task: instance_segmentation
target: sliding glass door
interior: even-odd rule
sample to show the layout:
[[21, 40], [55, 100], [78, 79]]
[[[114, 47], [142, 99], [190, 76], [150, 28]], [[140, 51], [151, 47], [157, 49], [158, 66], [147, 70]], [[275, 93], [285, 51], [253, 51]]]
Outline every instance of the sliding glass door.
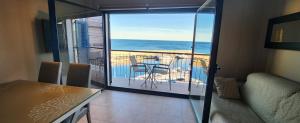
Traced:
[[[109, 14], [111, 47], [110, 53], [112, 82], [110, 86], [121, 88], [133, 89], [143, 91], [149, 91], [162, 93], [175, 94], [188, 95], [189, 93], [188, 87], [190, 74], [189, 75], [191, 56], [192, 39], [193, 35], [194, 19], [195, 12], [191, 12], [149, 13], [117, 13]], [[202, 50], [201, 53], [208, 52], [208, 50]]]
[[[215, 72], [217, 67], [216, 62], [218, 44], [219, 36], [220, 22], [221, 18], [222, 0], [208, 0], [199, 8], [195, 16], [194, 38], [193, 43], [193, 55], [192, 57], [190, 85], [189, 87], [190, 91], [190, 100], [199, 123], [207, 123], [208, 121], [211, 97]], [[199, 50], [208, 50], [208, 54], [199, 54]]]
[[62, 74], [63, 82], [65, 82], [69, 63], [90, 64], [92, 69], [91, 70], [91, 79], [92, 85], [96, 86], [101, 87], [105, 86], [106, 82], [106, 70], [105, 61], [106, 63], [104, 32], [103, 16], [100, 12], [79, 6], [57, 1], [56, 4], [57, 25], [58, 35], [59, 48], [60, 52], [60, 61], [63, 62], [63, 69]]
[[[95, 85], [104, 86], [109, 80], [111, 86], [130, 88], [136, 87], [140, 91], [149, 93], [155, 91], [159, 91], [156, 94], [169, 96], [171, 94], [178, 96], [185, 97], [189, 95], [195, 113], [199, 122], [208, 123], [214, 76], [217, 68], [216, 61], [221, 19], [222, 8], [223, 0], [208, 0], [198, 10], [196, 14], [195, 11], [176, 13], [133, 13], [126, 11], [127, 14], [116, 14], [113, 16], [109, 12], [105, 15], [97, 10], [68, 2], [58, 1], [53, 5], [54, 0], [50, 0], [49, 9], [55, 8], [56, 13], [50, 10], [51, 31], [54, 38], [52, 42], [59, 43], [52, 46], [55, 60], [63, 62], [63, 67], [62, 76], [65, 83], [69, 63], [92, 64], [92, 82]], [[127, 50], [121, 48], [127, 47]], [[109, 70], [106, 68], [110, 66]]]

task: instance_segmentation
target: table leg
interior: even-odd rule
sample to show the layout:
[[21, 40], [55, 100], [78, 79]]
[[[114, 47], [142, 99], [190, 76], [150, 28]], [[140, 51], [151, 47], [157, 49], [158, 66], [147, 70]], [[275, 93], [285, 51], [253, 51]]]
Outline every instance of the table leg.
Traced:
[[157, 88], [156, 84], [154, 83], [155, 79], [155, 76], [153, 72], [152, 73], [151, 85], [151, 89], [152, 89], [152, 85], [156, 86], [154, 87]]
[[[147, 80], [151, 79], [152, 72], [152, 68], [149, 66], [147, 66], [147, 72], [144, 74], [147, 74], [148, 72], [148, 75], [145, 79], [144, 83], [141, 84], [141, 86], [145, 85], [146, 88], [147, 86]], [[145, 75], [145, 76], [146, 76], [147, 75]]]

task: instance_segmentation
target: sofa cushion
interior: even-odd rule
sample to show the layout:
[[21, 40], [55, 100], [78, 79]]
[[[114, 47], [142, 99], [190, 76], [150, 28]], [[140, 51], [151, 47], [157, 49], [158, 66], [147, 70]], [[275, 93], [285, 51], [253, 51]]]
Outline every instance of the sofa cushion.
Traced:
[[213, 123], [264, 123], [251, 109], [248, 105], [238, 100], [226, 99], [221, 98], [216, 95], [218, 94], [213, 93], [213, 95], [211, 105], [210, 122]]
[[216, 77], [214, 83], [215, 84], [218, 96], [222, 98], [235, 99], [239, 99], [240, 97], [239, 91], [239, 87], [238, 84], [234, 78], [230, 78]]
[[265, 122], [270, 123], [300, 123], [300, 84], [283, 78], [268, 74], [264, 73], [254, 73], [247, 76], [247, 81], [241, 90], [242, 90], [242, 94], [245, 101]]

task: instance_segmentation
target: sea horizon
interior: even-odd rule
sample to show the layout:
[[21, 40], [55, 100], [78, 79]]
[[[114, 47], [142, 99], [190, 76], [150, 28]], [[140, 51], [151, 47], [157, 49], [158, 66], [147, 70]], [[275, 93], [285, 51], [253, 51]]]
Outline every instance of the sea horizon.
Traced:
[[[135, 50], [139, 51], [156, 50], [183, 50], [187, 51], [188, 50], [192, 50], [192, 41], [184, 41], [162, 40], [158, 40], [140, 39], [111, 39], [111, 49], [116, 50]], [[211, 46], [211, 42], [203, 41], [198, 41], [200, 42], [196, 42], [195, 53], [208, 54], [210, 54]]]

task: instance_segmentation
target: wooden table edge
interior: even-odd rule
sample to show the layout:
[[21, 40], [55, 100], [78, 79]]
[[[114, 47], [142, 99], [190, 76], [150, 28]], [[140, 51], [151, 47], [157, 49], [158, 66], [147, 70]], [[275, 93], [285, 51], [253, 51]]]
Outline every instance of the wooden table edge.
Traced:
[[98, 92], [97, 92], [87, 99], [78, 105], [73, 108], [63, 115], [51, 122], [54, 123], [60, 123], [66, 119], [77, 111], [90, 102], [97, 97], [102, 93], [102, 89], [99, 89]]

